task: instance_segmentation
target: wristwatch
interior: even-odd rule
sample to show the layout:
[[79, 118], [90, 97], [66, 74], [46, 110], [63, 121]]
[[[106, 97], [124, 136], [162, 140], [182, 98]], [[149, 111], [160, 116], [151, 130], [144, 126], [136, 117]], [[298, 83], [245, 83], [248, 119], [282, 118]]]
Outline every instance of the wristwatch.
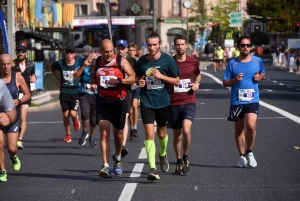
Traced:
[[200, 81], [196, 80], [195, 83], [199, 83], [200, 85]]

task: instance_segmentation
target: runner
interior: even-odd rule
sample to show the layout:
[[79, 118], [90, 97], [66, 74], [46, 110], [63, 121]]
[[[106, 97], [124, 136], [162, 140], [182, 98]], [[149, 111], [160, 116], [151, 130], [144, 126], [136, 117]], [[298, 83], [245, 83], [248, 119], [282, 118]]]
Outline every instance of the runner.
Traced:
[[[17, 143], [19, 127], [19, 122], [20, 108], [22, 103], [28, 101], [31, 97], [29, 90], [24, 79], [20, 73], [12, 72], [12, 58], [7, 54], [2, 54], [0, 57], [0, 65], [1, 83], [5, 83], [8, 90], [10, 94], [6, 94], [6, 97], [1, 97], [1, 101], [6, 98], [10, 102], [11, 106], [3, 111], [3, 106], [4, 105], [0, 104], [1, 112], [12, 110], [12, 108], [16, 108], [16, 116], [13, 111], [10, 115], [8, 112], [6, 116], [1, 113], [0, 118], [0, 134], [0, 177], [0, 181], [7, 181], [7, 175], [5, 171], [3, 145], [4, 147], [4, 134], [6, 134], [7, 145], [8, 153], [9, 153], [13, 168], [15, 171], [19, 171], [21, 167], [21, 163], [17, 155], [18, 148], [17, 147]], [[20, 100], [19, 98], [19, 92], [21, 89], [24, 94]], [[0, 94], [6, 93], [4, 92], [7, 91], [1, 88]], [[8, 120], [10, 122], [5, 122]]]
[[[80, 128], [80, 122], [78, 118], [79, 97], [78, 92], [80, 77], [74, 75], [75, 70], [80, 67], [76, 62], [74, 58], [75, 58], [76, 54], [74, 46], [68, 46], [65, 51], [65, 59], [62, 59], [52, 64], [50, 64], [49, 68], [56, 79], [60, 88], [60, 94], [59, 98], [63, 114], [63, 122], [66, 134], [66, 137], [62, 140], [67, 143], [72, 141], [71, 129], [70, 126], [69, 117], [72, 118], [75, 131], [78, 131]], [[59, 70], [60, 76], [57, 75], [56, 70]]]
[[[25, 80], [28, 88], [30, 92], [30, 83], [35, 83], [37, 79], [35, 74], [35, 70], [34, 63], [28, 60], [27, 60], [26, 56], [27, 52], [27, 47], [23, 46], [17, 46], [16, 49], [16, 53], [17, 57], [14, 61], [15, 65], [12, 69], [13, 72], [21, 72], [21, 73]], [[22, 142], [27, 126], [27, 117], [28, 110], [31, 104], [31, 98], [27, 101], [22, 103], [20, 107], [20, 120], [19, 135], [18, 139], [17, 144], [18, 149], [22, 149], [24, 148], [23, 141]], [[24, 93], [21, 90], [19, 94], [20, 96], [21, 99]]]
[[[173, 140], [173, 144], [177, 160], [175, 171], [175, 174], [190, 174], [190, 165], [188, 157], [188, 153], [191, 142], [191, 127], [195, 116], [196, 110], [196, 95], [195, 91], [199, 89], [201, 77], [198, 60], [186, 54], [187, 44], [187, 40], [185, 36], [181, 35], [177, 35], [174, 39], [174, 43], [176, 51], [176, 54], [173, 58], [175, 59], [180, 71], [180, 85], [178, 86], [171, 87], [171, 114], [168, 123], [168, 128], [172, 128], [174, 136]], [[182, 143], [181, 141], [183, 135], [183, 157], [181, 154], [182, 147]]]
[[[258, 82], [264, 78], [265, 74], [264, 66], [262, 60], [258, 57], [249, 55], [252, 46], [250, 37], [246, 36], [243, 36], [238, 39], [238, 46], [240, 51], [240, 55], [230, 61], [224, 73], [223, 84], [224, 87], [231, 87], [230, 105], [230, 112], [228, 120], [235, 122], [235, 140], [240, 156], [237, 166], [240, 167], [244, 167], [248, 166], [253, 168], [257, 166], [257, 164], [252, 151], [256, 136], [256, 124], [259, 106], [259, 97]], [[245, 149], [245, 141], [247, 149], [245, 153]], [[246, 128], [244, 128], [244, 124], [246, 124]], [[246, 130], [246, 134], [244, 134], [244, 130]]]
[[[91, 79], [92, 86], [91, 87], [92, 91], [95, 91], [98, 87], [98, 94], [96, 97], [96, 122], [98, 123], [100, 130], [100, 145], [103, 161], [103, 165], [98, 175], [103, 178], [111, 178], [111, 172], [109, 166], [110, 138], [110, 124], [113, 124], [113, 129], [115, 152], [112, 157], [115, 163], [113, 169], [114, 173], [121, 176], [122, 172], [121, 156], [122, 144], [124, 139], [123, 135], [123, 131], [125, 124], [126, 113], [128, 109], [126, 100], [125, 99], [127, 91], [127, 86], [135, 82], [135, 74], [127, 60], [114, 54], [114, 47], [111, 41], [106, 39], [101, 42], [100, 51], [102, 56], [97, 58], [97, 60], [92, 62], [91, 69], [92, 74]], [[126, 73], [127, 78], [124, 77]]]
[[151, 180], [151, 181], [160, 179], [156, 169], [155, 158], [155, 154], [156, 150], [155, 145], [154, 121], [157, 121], [157, 133], [160, 144], [160, 148], [159, 157], [161, 170], [166, 173], [169, 169], [169, 164], [166, 151], [168, 142], [168, 136], [166, 132], [166, 127], [170, 112], [170, 103], [169, 86], [170, 84], [178, 86], [179, 84], [179, 69], [174, 59], [169, 55], [159, 51], [162, 44], [160, 36], [157, 32], [151, 32], [147, 38], [147, 45], [149, 53], [141, 57], [138, 61], [136, 69], [136, 74], [139, 85], [141, 87], [140, 97], [141, 111], [141, 115], [145, 130], [145, 146], [148, 160], [150, 167], [150, 172], [148, 175], [147, 180]]
[[[126, 148], [126, 144], [128, 133], [128, 121], [130, 110], [132, 100], [131, 87], [130, 85], [127, 85], [127, 91], [126, 96], [127, 106], [128, 108], [126, 113], [125, 126], [123, 130], [123, 134], [124, 138], [122, 145], [122, 150], [121, 154], [123, 158], [124, 157], [128, 154], [128, 149]], [[128, 44], [126, 40], [122, 40], [117, 41], [117, 54], [122, 56], [122, 57], [127, 59], [133, 70], [136, 64], [136, 59], [127, 55], [128, 51]], [[130, 139], [132, 139], [132, 137], [130, 134]]]
[[[78, 141], [78, 145], [85, 145], [87, 139], [89, 138], [90, 148], [98, 148], [94, 142], [94, 134], [96, 125], [96, 98], [95, 94], [98, 92], [91, 92], [90, 77], [91, 76], [90, 63], [92, 62], [94, 55], [94, 49], [89, 45], [83, 46], [83, 54], [84, 58], [80, 58], [76, 61], [78, 66], [81, 68], [76, 69], [74, 73], [74, 77], [80, 77], [80, 82], [81, 84], [78, 90], [79, 94], [79, 100], [81, 112], [81, 122], [83, 131], [79, 140]], [[87, 132], [88, 123], [90, 123], [90, 133]]]

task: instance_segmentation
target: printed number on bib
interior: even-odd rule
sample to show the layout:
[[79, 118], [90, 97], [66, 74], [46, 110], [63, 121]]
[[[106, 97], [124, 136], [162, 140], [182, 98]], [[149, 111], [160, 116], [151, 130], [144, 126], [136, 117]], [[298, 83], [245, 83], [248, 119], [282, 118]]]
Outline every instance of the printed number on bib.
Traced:
[[254, 99], [255, 95], [255, 93], [254, 89], [239, 89], [239, 100], [242, 101], [252, 101], [250, 100]]
[[83, 90], [83, 92], [87, 93], [92, 92], [91, 89], [91, 85], [88, 83], [84, 83], [82, 88]]
[[108, 84], [109, 80], [112, 79], [117, 79], [117, 76], [100, 76], [100, 81], [99, 85], [106, 89], [110, 87], [115, 87], [118, 85], [112, 85]]
[[152, 76], [148, 76], [147, 78], [146, 76], [147, 89], [159, 89], [164, 88], [164, 81], [160, 79], [158, 79]]
[[181, 79], [180, 82], [179, 86], [174, 86], [174, 91], [175, 93], [182, 92], [186, 92], [190, 91], [190, 87], [191, 81], [190, 79]]

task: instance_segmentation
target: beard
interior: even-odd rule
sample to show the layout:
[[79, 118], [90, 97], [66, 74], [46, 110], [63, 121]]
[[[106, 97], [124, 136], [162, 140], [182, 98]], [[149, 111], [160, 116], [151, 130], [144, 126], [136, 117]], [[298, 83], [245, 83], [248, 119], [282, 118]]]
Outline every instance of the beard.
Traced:
[[251, 53], [247, 52], [249, 53], [240, 52], [240, 55], [244, 56], [242, 57], [246, 57]]
[[22, 62], [23, 61], [26, 59], [24, 55], [23, 57], [18, 57], [18, 61]]
[[183, 55], [187, 52], [184, 51], [180, 52], [182, 51], [178, 51], [177, 54], [179, 55]]

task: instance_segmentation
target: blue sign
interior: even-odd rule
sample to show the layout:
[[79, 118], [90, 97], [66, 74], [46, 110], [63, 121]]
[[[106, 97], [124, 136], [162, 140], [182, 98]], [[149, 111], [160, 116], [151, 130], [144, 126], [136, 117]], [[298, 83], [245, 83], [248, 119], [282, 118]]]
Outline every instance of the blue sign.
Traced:
[[36, 90], [43, 89], [44, 89], [44, 77], [43, 62], [35, 62], [35, 74], [37, 78], [36, 83], [35, 81], [35, 86]]

